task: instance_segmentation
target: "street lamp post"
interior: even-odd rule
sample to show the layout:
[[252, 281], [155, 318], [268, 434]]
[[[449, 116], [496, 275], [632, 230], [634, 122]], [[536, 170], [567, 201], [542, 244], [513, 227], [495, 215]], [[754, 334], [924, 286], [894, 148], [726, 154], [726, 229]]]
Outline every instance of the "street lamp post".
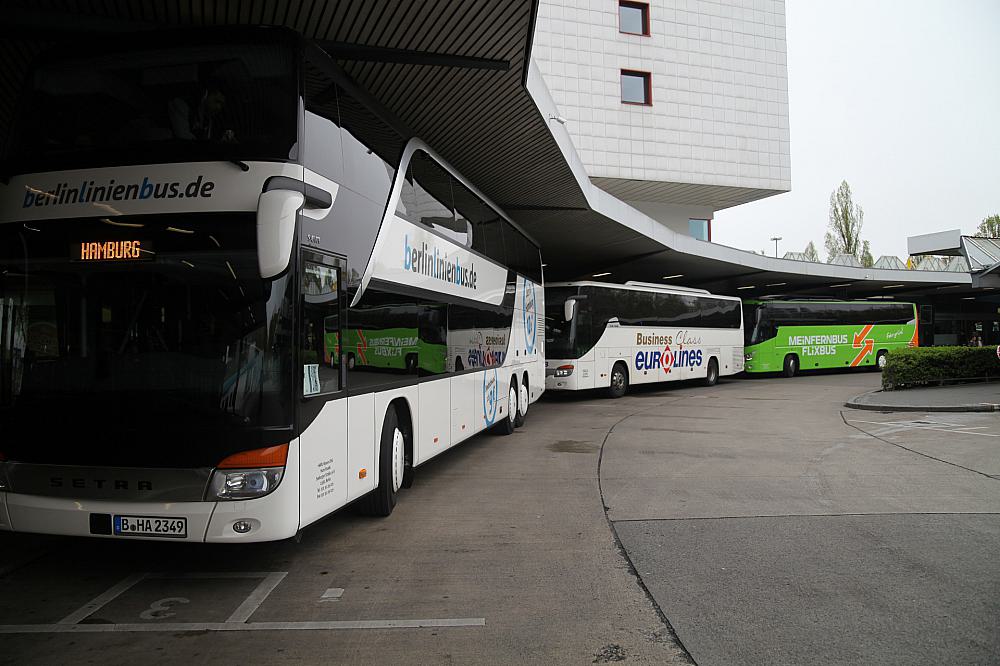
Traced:
[[783, 239], [781, 238], [783, 237], [771, 237], [770, 240], [774, 241], [775, 245], [775, 256], [777, 259], [778, 255], [778, 242]]

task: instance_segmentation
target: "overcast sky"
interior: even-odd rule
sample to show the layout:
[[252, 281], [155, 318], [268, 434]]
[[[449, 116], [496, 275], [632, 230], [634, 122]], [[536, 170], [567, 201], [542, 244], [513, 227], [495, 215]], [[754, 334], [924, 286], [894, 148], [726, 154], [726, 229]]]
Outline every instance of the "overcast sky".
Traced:
[[792, 191], [718, 212], [713, 223], [713, 241], [743, 249], [775, 251], [771, 236], [782, 236], [778, 252], [802, 251], [811, 239], [825, 262], [823, 239], [828, 220], [829, 196], [842, 180], [847, 180], [866, 215], [861, 238], [870, 240], [874, 257], [888, 254], [906, 258], [906, 236], [957, 228], [971, 234], [984, 216], [1000, 212], [1000, 0], [828, 1], [786, 0]]

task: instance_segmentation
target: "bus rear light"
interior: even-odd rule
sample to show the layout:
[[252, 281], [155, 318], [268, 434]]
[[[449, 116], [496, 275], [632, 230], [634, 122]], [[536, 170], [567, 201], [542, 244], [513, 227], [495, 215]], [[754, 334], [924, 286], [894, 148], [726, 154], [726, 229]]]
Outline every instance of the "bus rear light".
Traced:
[[574, 366], [570, 364], [566, 365], [563, 365], [556, 368], [554, 376], [557, 377], [566, 377], [571, 376], [574, 370]]
[[217, 469], [250, 468], [281, 467], [286, 465], [288, 449], [288, 444], [281, 445], [242, 452], [228, 456], [217, 465]]

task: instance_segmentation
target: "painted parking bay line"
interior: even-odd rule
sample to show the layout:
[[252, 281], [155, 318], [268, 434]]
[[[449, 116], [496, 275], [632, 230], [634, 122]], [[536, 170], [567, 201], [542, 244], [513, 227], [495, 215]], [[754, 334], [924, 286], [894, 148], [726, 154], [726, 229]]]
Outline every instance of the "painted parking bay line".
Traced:
[[483, 627], [486, 623], [485, 618], [436, 618], [432, 619], [405, 619], [338, 621], [257, 622], [247, 623], [231, 622], [197, 623], [119, 624], [28, 624], [0, 625], [0, 634], [90, 633], [145, 632], [242, 631], [299, 631], [303, 630], [318, 631], [461, 627]]

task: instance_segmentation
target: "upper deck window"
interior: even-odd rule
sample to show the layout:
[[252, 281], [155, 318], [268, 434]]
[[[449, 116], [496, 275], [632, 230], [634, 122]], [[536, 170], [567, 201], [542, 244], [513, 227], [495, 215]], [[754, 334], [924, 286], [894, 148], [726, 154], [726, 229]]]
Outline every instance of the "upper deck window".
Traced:
[[291, 159], [296, 140], [296, 80], [292, 48], [280, 44], [214, 43], [156, 45], [117, 46], [93, 51], [62, 51], [42, 57], [36, 64], [19, 107], [16, 128], [7, 157], [7, 172], [43, 171], [63, 168], [226, 159]]

